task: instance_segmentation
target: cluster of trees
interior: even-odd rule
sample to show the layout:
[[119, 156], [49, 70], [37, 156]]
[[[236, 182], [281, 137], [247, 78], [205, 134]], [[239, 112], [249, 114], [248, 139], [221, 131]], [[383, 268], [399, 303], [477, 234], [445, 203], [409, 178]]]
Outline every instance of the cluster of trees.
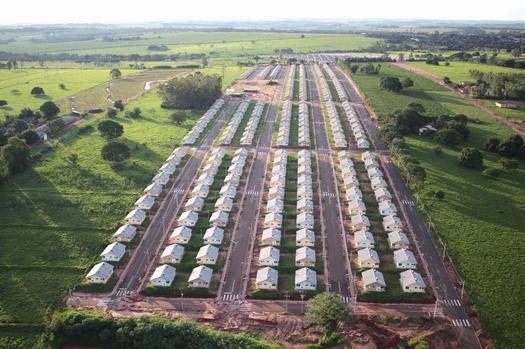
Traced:
[[97, 129], [104, 138], [108, 141], [101, 150], [101, 156], [103, 160], [109, 161], [113, 163], [119, 163], [124, 161], [130, 157], [130, 148], [124, 143], [120, 141], [115, 140], [123, 135], [124, 131], [123, 126], [119, 123], [115, 121], [111, 120], [103, 120], [97, 125]]
[[[521, 60], [517, 60], [513, 58], [502, 58], [498, 57], [498, 50], [494, 50], [490, 55], [486, 53], [480, 53], [479, 51], [475, 51], [471, 53], [463, 51], [457, 52], [447, 57], [451, 60], [470, 61], [474, 61], [483, 64], [496, 65], [500, 66], [516, 68], [521, 69], [525, 69], [525, 61]], [[523, 51], [519, 48], [514, 48], [511, 52], [515, 57], [519, 57]]]
[[461, 113], [456, 115], [441, 115], [435, 118], [433, 122], [438, 129], [438, 130], [434, 135], [434, 141], [441, 145], [448, 146], [453, 146], [465, 141], [469, 138], [470, 132], [467, 126], [469, 118]]
[[392, 92], [398, 92], [402, 90], [404, 88], [409, 88], [413, 86], [414, 86], [414, 82], [411, 78], [407, 77], [401, 80], [397, 77], [386, 76], [388, 77], [383, 77], [380, 79], [379, 86], [381, 89], [386, 90]]
[[101, 313], [72, 309], [67, 309], [62, 312], [54, 314], [49, 326], [50, 335], [47, 339], [52, 347], [59, 347], [65, 342], [76, 345], [91, 346], [110, 348], [151, 348], [224, 349], [235, 348], [252, 349], [277, 349], [279, 346], [244, 333], [240, 334], [234, 334], [211, 329], [187, 320], [175, 320], [164, 317], [113, 318]]
[[163, 100], [162, 106], [166, 108], [189, 109], [195, 109], [193, 108], [204, 109], [212, 105], [217, 98], [220, 97], [222, 89], [222, 78], [217, 75], [205, 75], [198, 72], [196, 73], [172, 79], [160, 86], [159, 93]]
[[525, 160], [525, 146], [523, 138], [519, 135], [514, 135], [503, 141], [497, 138], [491, 138], [486, 141], [484, 145], [485, 150], [490, 152], [497, 153], [503, 156], [510, 157], [518, 157]]
[[521, 74], [508, 74], [502, 73], [484, 72], [477, 70], [470, 70], [469, 73], [472, 78], [476, 80], [476, 85], [473, 89], [474, 94], [478, 97], [490, 97], [512, 99], [525, 100], [525, 75]]
[[30, 166], [30, 149], [24, 140], [16, 136], [12, 136], [7, 141], [0, 149], [0, 184], [4, 182], [9, 177], [16, 173], [21, 172]]
[[15, 60], [8, 60], [8, 61], [4, 63], [5, 62], [0, 62], [0, 69], [16, 70], [18, 67], [18, 62]]

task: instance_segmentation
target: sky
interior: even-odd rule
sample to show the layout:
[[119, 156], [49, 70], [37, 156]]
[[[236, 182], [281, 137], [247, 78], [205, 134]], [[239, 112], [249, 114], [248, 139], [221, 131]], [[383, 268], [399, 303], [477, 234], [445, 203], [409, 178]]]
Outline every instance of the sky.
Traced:
[[146, 1], [120, 0], [17, 0], [13, 1], [3, 1], [0, 13], [0, 25], [17, 24], [50, 23], [118, 23], [166, 21], [211, 20], [216, 21], [239, 20], [317, 19], [368, 19], [373, 18], [396, 19], [451, 19], [484, 20], [525, 20], [525, 0], [507, 0], [498, 7], [496, 2], [484, 0], [440, 0], [431, 2], [419, 0], [325, 0], [321, 1], [309, 0], [271, 0], [259, 1], [237, 0], [201, 0], [197, 1], [179, 0], [150, 0]]

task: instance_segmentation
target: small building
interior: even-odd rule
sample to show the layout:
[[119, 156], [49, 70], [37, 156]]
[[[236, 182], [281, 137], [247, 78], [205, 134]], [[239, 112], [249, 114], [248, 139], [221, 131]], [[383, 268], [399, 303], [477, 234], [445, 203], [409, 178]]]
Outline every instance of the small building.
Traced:
[[191, 197], [187, 202], [184, 207], [185, 210], [188, 211], [193, 211], [200, 212], [202, 209], [204, 205], [205, 200], [201, 197]]
[[425, 291], [426, 285], [421, 274], [412, 270], [408, 270], [400, 273], [400, 283], [402, 288], [405, 293], [424, 293]]
[[240, 176], [233, 173], [228, 173], [224, 179], [224, 183], [230, 184], [236, 187], [238, 187], [238, 186], [240, 182]]
[[204, 173], [200, 175], [196, 183], [208, 186], [210, 186], [213, 184], [215, 176], [211, 174], [207, 173]]
[[317, 277], [315, 271], [306, 267], [296, 270], [295, 275], [295, 290], [316, 290], [317, 282]]
[[394, 215], [391, 215], [383, 217], [383, 227], [385, 231], [389, 232], [403, 229], [403, 225], [401, 219], [398, 217]]
[[113, 235], [114, 239], [119, 242], [129, 242], [133, 240], [137, 233], [137, 227], [134, 226], [130, 224], [125, 224], [118, 228], [116, 232]]
[[387, 189], [388, 186], [385, 180], [381, 177], [376, 177], [371, 179], [371, 186], [374, 191], [375, 191], [381, 188], [386, 189]]
[[394, 215], [397, 213], [397, 209], [393, 202], [388, 200], [384, 200], [379, 202], [379, 211], [380, 215], [385, 216]]
[[279, 187], [284, 187], [286, 183], [286, 177], [280, 174], [275, 174], [277, 175], [273, 175], [270, 180], [270, 187], [276, 186]]
[[345, 195], [346, 201], [350, 201], [356, 198], [362, 199], [363, 197], [363, 195], [360, 189], [358, 188], [351, 188], [346, 190]]
[[356, 176], [346, 176], [343, 180], [343, 184], [344, 186], [347, 190], [351, 188], [358, 188], [359, 186], [359, 182]]
[[184, 246], [177, 244], [171, 244], [166, 247], [162, 253], [160, 258], [160, 262], [164, 264], [166, 263], [171, 264], [175, 264], [180, 263], [183, 257], [185, 249]]
[[279, 264], [280, 256], [280, 250], [272, 246], [267, 246], [262, 248], [261, 249], [259, 255], [259, 265], [264, 266], [276, 266]]
[[150, 279], [151, 284], [156, 287], [170, 287], [175, 277], [176, 273], [176, 268], [166, 264], [163, 264], [155, 269], [153, 274]]
[[281, 200], [277, 198], [275, 198], [273, 199], [268, 201], [265, 209], [266, 213], [270, 213], [273, 212], [278, 213], [282, 213], [284, 209], [284, 202]]
[[240, 163], [232, 163], [228, 169], [228, 173], [233, 173], [239, 176], [241, 176], [242, 175], [244, 166]]
[[261, 245], [266, 246], [279, 246], [281, 242], [281, 232], [279, 229], [269, 228], [263, 230], [261, 238]]
[[303, 199], [312, 200], [313, 198], [313, 191], [310, 185], [302, 185], [297, 188], [297, 199], [299, 200]]
[[205, 233], [203, 237], [205, 243], [207, 244], [216, 245], [220, 245], [222, 242], [224, 238], [224, 231], [223, 229], [216, 226], [211, 226], [213, 227], [208, 228]]
[[371, 226], [368, 217], [362, 214], [358, 214], [356, 215], [351, 216], [351, 222], [352, 228], [354, 231], [366, 229]]
[[268, 196], [268, 200], [277, 199], [283, 200], [285, 195], [285, 189], [282, 187], [270, 187], [269, 189]]
[[282, 225], [282, 220], [283, 218], [281, 214], [273, 212], [271, 212], [265, 216], [264, 223], [264, 228], [271, 228], [280, 229]]
[[201, 184], [197, 184], [194, 188], [191, 193], [191, 197], [200, 197], [205, 198], [208, 196], [209, 192], [209, 186]]
[[163, 172], [160, 172], [154, 176], [152, 180], [152, 182], [163, 186], [167, 184], [170, 180], [170, 175], [167, 174]]
[[298, 166], [297, 174], [298, 176], [302, 175], [306, 175], [310, 176], [312, 175], [312, 171], [311, 166], [305, 165], [303, 164]]
[[169, 238], [169, 243], [172, 244], [174, 243], [179, 244], [187, 244], [191, 238], [192, 234], [192, 229], [186, 226], [181, 226], [175, 229], [174, 229], [172, 233]]
[[366, 152], [363, 152], [361, 156], [362, 160], [362, 161], [366, 161], [368, 159], [374, 159], [376, 158], [376, 154], [373, 153], [369, 151], [364, 151]]
[[112, 276], [114, 269], [113, 265], [105, 262], [102, 262], [95, 265], [89, 272], [86, 277], [87, 283], [92, 284], [106, 284]]
[[315, 245], [315, 235], [314, 231], [304, 228], [299, 230], [296, 233], [296, 245], [299, 246], [307, 246], [311, 247]]
[[146, 211], [151, 209], [155, 204], [155, 198], [152, 196], [147, 194], [142, 196], [135, 202], [135, 206], [137, 209], [146, 210]]
[[210, 284], [212, 277], [213, 270], [207, 266], [201, 265], [202, 266], [195, 267], [192, 271], [189, 278], [188, 283], [188, 287], [199, 288], [208, 288]]
[[202, 174], [203, 173], [214, 175], [218, 172], [219, 168], [219, 167], [217, 164], [213, 163], [207, 163], [202, 170]]
[[100, 255], [102, 260], [108, 262], [112, 261], [113, 262], [119, 262], [125, 254], [126, 250], [126, 246], [121, 243], [117, 242], [115, 242], [106, 246], [106, 247]]
[[384, 292], [386, 288], [386, 284], [382, 273], [375, 269], [369, 269], [361, 272], [362, 278], [363, 286], [366, 291], [371, 292]]
[[258, 289], [273, 290], [277, 289], [278, 281], [278, 271], [270, 267], [265, 267], [257, 270], [256, 281], [256, 288]]
[[229, 198], [234, 199], [236, 195], [237, 191], [236, 187], [230, 184], [224, 184], [220, 190], [220, 196], [228, 197]]
[[379, 166], [378, 162], [374, 159], [376, 158], [368, 158], [364, 160], [365, 169], [368, 170], [372, 168], [378, 168]]
[[155, 183], [152, 183], [145, 188], [143, 192], [146, 194], [156, 197], [160, 196], [163, 190], [163, 185], [153, 182]]
[[176, 147], [172, 152], [172, 154], [178, 156], [179, 158], [183, 158], [187, 153], [188, 152], [188, 148], [186, 147]]
[[295, 263], [296, 266], [300, 267], [311, 266], [315, 266], [316, 258], [316, 254], [314, 249], [305, 246], [300, 248], [296, 250]]
[[377, 178], [383, 178], [383, 175], [382, 171], [375, 167], [371, 167], [371, 168], [367, 170], [368, 174], [368, 176], [370, 179]]
[[235, 149], [234, 156], [242, 156], [247, 157], [249, 153], [248, 149], [244, 148], [238, 148], [236, 151]]
[[362, 229], [354, 233], [354, 240], [355, 244], [358, 249], [365, 248], [374, 248], [375, 244], [375, 240], [372, 234], [367, 230]]
[[374, 191], [374, 193], [375, 197], [377, 202], [386, 201], [391, 201], [392, 197], [392, 196], [389, 191], [385, 188], [380, 188]]
[[350, 215], [366, 214], [366, 207], [363, 201], [359, 198], [356, 198], [348, 202], [348, 208]]
[[229, 214], [227, 212], [221, 211], [217, 211], [213, 212], [210, 218], [210, 223], [214, 226], [221, 227], [225, 227], [228, 223], [229, 218]]
[[402, 248], [401, 249], [395, 250], [394, 253], [394, 262], [396, 266], [396, 268], [401, 269], [416, 269], [417, 267], [417, 261], [414, 254], [409, 250]]
[[300, 213], [307, 213], [312, 214], [314, 210], [314, 204], [312, 200], [306, 199], [301, 199], [297, 201], [297, 212]]
[[159, 172], [162, 172], [167, 174], [171, 176], [172, 175], [176, 172], [176, 165], [174, 164], [168, 163], [164, 163], [159, 170]]
[[388, 241], [390, 248], [394, 249], [409, 248], [410, 244], [409, 240], [406, 234], [398, 230], [388, 233]]
[[304, 228], [309, 229], [313, 229], [314, 227], [314, 217], [311, 213], [302, 212], [297, 215], [296, 220], [296, 226], [301, 229]]
[[226, 212], [230, 213], [233, 207], [233, 199], [226, 197], [222, 196], [218, 198], [214, 206], [216, 208], [215, 209]]
[[380, 261], [379, 257], [377, 253], [374, 249], [366, 248], [358, 250], [358, 264], [360, 268], [379, 268]]
[[173, 153], [166, 159], [165, 163], [169, 163], [175, 165], [179, 165], [180, 161], [181, 163], [182, 158], [176, 154], [173, 154]]
[[126, 217], [125, 219], [126, 223], [139, 226], [143, 223], [146, 218], [146, 212], [142, 210], [137, 209], [133, 209], [135, 210], [130, 211]]
[[199, 216], [197, 212], [193, 211], [186, 211], [181, 214], [181, 215], [178, 220], [178, 224], [181, 226], [194, 227], [196, 224], [198, 220]]
[[198, 264], [213, 265], [215, 265], [218, 259], [219, 253], [219, 248], [215, 246], [207, 244], [200, 248], [197, 254], [196, 259]]

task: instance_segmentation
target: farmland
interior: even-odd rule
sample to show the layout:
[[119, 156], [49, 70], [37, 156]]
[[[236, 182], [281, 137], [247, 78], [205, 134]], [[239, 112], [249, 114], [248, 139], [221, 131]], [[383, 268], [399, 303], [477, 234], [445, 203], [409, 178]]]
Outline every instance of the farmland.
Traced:
[[[524, 289], [520, 271], [524, 266], [522, 257], [524, 244], [523, 227], [525, 223], [525, 162], [521, 161], [519, 171], [503, 171], [501, 178], [493, 179], [483, 176], [480, 171], [463, 168], [457, 164], [458, 149], [444, 148], [442, 155], [437, 155], [432, 151], [436, 144], [428, 137], [406, 137], [412, 153], [427, 171], [427, 179], [423, 189], [418, 193], [430, 208], [432, 219], [453, 260], [466, 282], [466, 288], [479, 311], [490, 336], [498, 347], [519, 347], [525, 338], [519, 329], [524, 320], [523, 314], [515, 311], [523, 302]], [[380, 75], [351, 74], [352, 78], [360, 87], [371, 105], [380, 117], [411, 102], [422, 103], [428, 112], [435, 115], [443, 113], [460, 113], [482, 120], [481, 124], [469, 124], [470, 138], [465, 145], [481, 148], [484, 141], [490, 137], [505, 138], [512, 134], [510, 129], [498, 123], [488, 115], [472, 106], [460, 97], [429, 80], [390, 65], [383, 65]], [[379, 90], [379, 79], [383, 76], [411, 77], [416, 85], [397, 94]], [[499, 168], [499, 156], [484, 152], [486, 167]], [[445, 200], [437, 200], [430, 193], [440, 189], [445, 192]]]

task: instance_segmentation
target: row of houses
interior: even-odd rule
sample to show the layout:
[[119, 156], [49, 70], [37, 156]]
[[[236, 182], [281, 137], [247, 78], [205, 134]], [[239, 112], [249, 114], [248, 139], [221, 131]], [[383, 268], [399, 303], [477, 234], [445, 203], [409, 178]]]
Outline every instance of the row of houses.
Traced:
[[259, 66], [257, 65], [255, 65], [251, 67], [246, 71], [240, 75], [240, 79], [242, 80], [246, 80], [247, 79], [257, 70]]
[[[291, 122], [292, 104], [291, 100], [288, 99], [283, 102], [280, 114], [279, 123], [279, 127], [277, 139], [277, 146], [284, 147], [289, 145], [289, 138]], [[292, 82], [293, 84], [293, 79]]]
[[249, 100], [243, 100], [238, 106], [232, 117], [226, 126], [221, 137], [220, 142], [221, 145], [230, 145], [244, 116], [244, 115], [250, 104]]
[[294, 82], [296, 69], [296, 65], [292, 64], [290, 69], [289, 70], [285, 80], [284, 87], [283, 99], [286, 100], [291, 100], [293, 99], [294, 87]]
[[240, 140], [240, 145], [252, 145], [255, 134], [257, 130], [258, 125], [264, 109], [265, 103], [264, 101], [258, 101], [255, 106], [252, 112], [249, 120], [245, 128], [242, 136]]
[[346, 100], [342, 102], [342, 106], [344, 110], [350, 125], [353, 134], [356, 141], [357, 147], [359, 149], [366, 149], [370, 148], [370, 143], [366, 135], [359, 119], [358, 118], [356, 113], [352, 105], [349, 101]]
[[268, 76], [268, 79], [271, 80], [275, 80], [280, 72], [282, 68], [282, 66], [280, 65], [276, 65], [271, 71]]
[[319, 82], [321, 89], [321, 93], [322, 101], [324, 102], [328, 101], [332, 101], [332, 95], [328, 84], [325, 78], [323, 73], [320, 68], [319, 65], [316, 64], [313, 66], [314, 74]]
[[270, 74], [273, 71], [274, 67], [273, 65], [268, 65], [257, 75], [256, 79], [259, 80], [263, 80], [267, 79], [267, 78]]
[[310, 141], [310, 125], [309, 118], [308, 105], [303, 101], [299, 102], [298, 125], [298, 145], [301, 147], [309, 147], [311, 142]]
[[333, 71], [329, 65], [325, 63], [323, 66], [324, 70], [326, 71], [330, 78], [335, 88], [338, 95], [340, 101], [346, 101], [347, 99], [347, 95], [342, 85]]
[[302, 101], [307, 101], [308, 99], [307, 93], [307, 89], [305, 73], [305, 68], [303, 64], [302, 63], [299, 67], [299, 100]]
[[183, 145], [192, 145], [196, 142], [200, 135], [206, 128], [211, 120], [217, 115], [220, 109], [221, 109], [225, 102], [223, 99], [217, 99], [214, 103], [203, 115], [197, 122], [183, 139], [182, 142]]

